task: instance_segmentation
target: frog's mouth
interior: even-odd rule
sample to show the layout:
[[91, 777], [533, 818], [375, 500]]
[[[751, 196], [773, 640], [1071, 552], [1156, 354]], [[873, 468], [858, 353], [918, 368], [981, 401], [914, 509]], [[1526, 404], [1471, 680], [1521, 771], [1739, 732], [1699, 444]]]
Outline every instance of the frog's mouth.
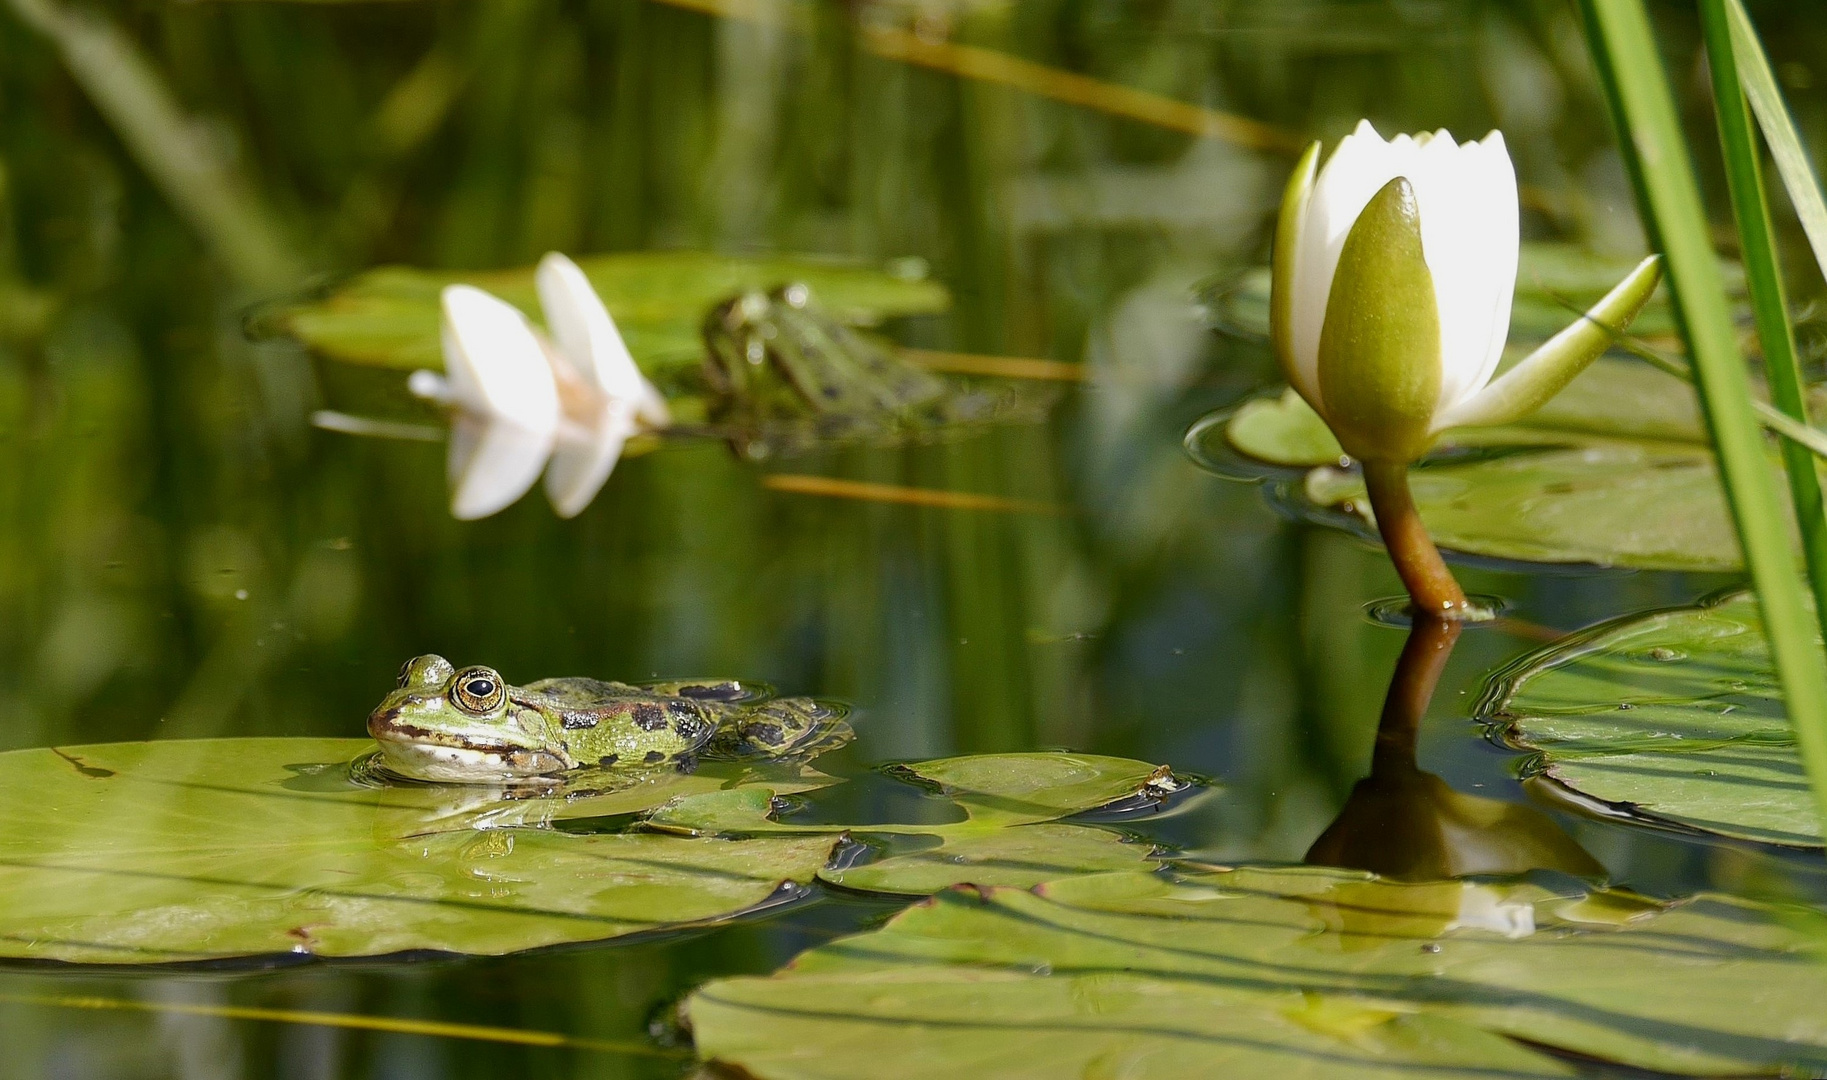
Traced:
[[563, 772], [569, 764], [556, 754], [503, 741], [427, 729], [402, 718], [400, 708], [375, 710], [366, 727], [380, 746], [383, 762], [389, 770], [411, 778], [448, 783], [484, 783]]

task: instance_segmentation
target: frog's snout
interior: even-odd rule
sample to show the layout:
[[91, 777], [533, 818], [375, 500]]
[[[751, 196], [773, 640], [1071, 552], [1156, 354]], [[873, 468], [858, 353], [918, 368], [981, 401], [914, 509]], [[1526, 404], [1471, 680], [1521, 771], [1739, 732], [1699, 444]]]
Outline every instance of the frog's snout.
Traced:
[[394, 728], [399, 719], [400, 711], [398, 707], [384, 704], [375, 708], [369, 715], [366, 722], [366, 728], [370, 736], [378, 740], [393, 737]]
[[404, 721], [405, 710], [411, 705], [421, 703], [413, 700], [399, 700], [395, 697], [390, 697], [370, 713], [365, 724], [371, 737], [381, 741], [414, 741], [426, 738], [431, 733], [423, 728]]

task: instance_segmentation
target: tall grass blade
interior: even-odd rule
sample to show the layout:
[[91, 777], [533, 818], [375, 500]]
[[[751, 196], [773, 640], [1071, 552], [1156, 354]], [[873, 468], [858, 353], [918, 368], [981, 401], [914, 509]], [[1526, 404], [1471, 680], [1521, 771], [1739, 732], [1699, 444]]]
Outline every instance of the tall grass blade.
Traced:
[[[1762, 346], [1771, 398], [1776, 409], [1804, 425], [1808, 422], [1805, 391], [1777, 255], [1762, 171], [1760, 151], [1737, 68], [1735, 44], [1725, 0], [1699, 0], [1728, 184], [1741, 239], [1741, 250], [1756, 326]], [[1827, 633], [1827, 516], [1823, 515], [1823, 493], [1810, 450], [1799, 442], [1784, 439], [1782, 451], [1820, 624]]]
[[1792, 118], [1787, 109], [1768, 60], [1741, 0], [1724, 0], [1730, 27], [1731, 49], [1743, 87], [1763, 131], [1778, 172], [1823, 273], [1827, 275], [1827, 203]]
[[1630, 169], [1644, 219], [1665, 258], [1668, 283], [1693, 364], [1702, 409], [1716, 448], [1720, 474], [1752, 579], [1793, 728], [1823, 819], [1827, 821], [1827, 666], [1798, 581], [1787, 525], [1752, 404], [1750, 381], [1737, 345], [1720, 262], [1710, 242], [1707, 219], [1669, 85], [1642, 0], [1582, 0], [1592, 52], [1620, 133], [1619, 146]]

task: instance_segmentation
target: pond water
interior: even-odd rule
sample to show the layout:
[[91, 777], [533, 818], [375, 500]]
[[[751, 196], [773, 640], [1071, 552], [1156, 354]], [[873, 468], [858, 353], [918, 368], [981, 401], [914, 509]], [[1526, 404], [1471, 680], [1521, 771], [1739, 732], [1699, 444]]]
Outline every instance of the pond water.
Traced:
[[[427, 652], [497, 668], [514, 684], [551, 676], [738, 678], [848, 704], [856, 738], [817, 767], [852, 782], [801, 796], [800, 822], [942, 820], [959, 812], [871, 770], [880, 763], [1061, 748], [1164, 765], [1203, 784], [1153, 811], [1106, 819], [1199, 863], [1299, 865], [1371, 769], [1379, 712], [1407, 635], [1366, 612], [1401, 589], [1380, 548], [1191, 461], [1181, 439], [1194, 422], [1279, 381], [1262, 343], [1216, 329], [1211, 288], [1261, 265], [1293, 144], [1342, 135], [1364, 114], [1388, 131], [1447, 127], [1463, 139], [1501, 125], [1524, 181], [1524, 236], [1628, 259], [1643, 243], [1576, 19], [1559, 5], [1379, 2], [1236, 4], [915, 3], [698, 5], [496, 0], [455, 8], [421, 4], [194, 4], [113, 11], [195, 126], [134, 134], [70, 52], [69, 27], [45, 35], [22, 0], [0, 21], [0, 749], [266, 735], [356, 738], [404, 659]], [[402, 371], [341, 364], [262, 328], [262, 315], [383, 263], [452, 270], [528, 266], [543, 253], [681, 249], [847, 255], [944, 284], [949, 309], [884, 324], [898, 343], [933, 351], [1073, 363], [1072, 379], [1020, 381], [1049, 402], [1043, 419], [943, 429], [895, 444], [822, 446], [752, 462], [712, 437], [677, 437], [624, 462], [582, 515], [561, 521], [537, 492], [479, 522], [452, 520], [442, 444], [351, 436], [310, 426], [314, 409], [411, 411]], [[790, 902], [711, 928], [493, 957], [225, 962], [156, 969], [7, 962], [0, 970], [0, 1076], [685, 1076], [695, 1068], [670, 1009], [707, 979], [771, 973], [803, 950], [882, 923], [908, 901], [814, 884]], [[1521, 656], [1596, 622], [1708, 597], [1741, 575], [1457, 560], [1466, 591], [1502, 599], [1503, 618], [1463, 633], [1418, 724], [1414, 765], [1464, 795], [1537, 808], [1615, 884], [1658, 899], [1709, 891], [1827, 905], [1820, 853], [1647, 827], [1544, 801], [1517, 779], [1522, 755], [1491, 740], [1473, 713], [1492, 676]], [[1029, 69], [923, 53], [885, 31], [912, 27], [914, 42], [952, 40], [1254, 120], [1262, 131], [1205, 137], [1124, 115], [1107, 85], [1061, 103]], [[1818, 19], [1763, 4], [1754, 10], [1805, 134], [1823, 144], [1827, 38]], [[612, 1042], [596, 1049], [327, 1025], [235, 1009], [400, 1017]], [[1690, 11], [1654, 4], [1682, 94], [1704, 108]], [[1003, 503], [918, 505], [805, 477], [996, 497]]]

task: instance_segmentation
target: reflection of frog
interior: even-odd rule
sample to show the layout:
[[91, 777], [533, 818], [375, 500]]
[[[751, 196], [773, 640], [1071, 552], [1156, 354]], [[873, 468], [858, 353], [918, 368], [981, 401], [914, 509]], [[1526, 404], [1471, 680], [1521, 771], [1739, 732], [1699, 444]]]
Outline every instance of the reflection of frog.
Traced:
[[394, 773], [439, 782], [492, 783], [586, 768], [640, 769], [687, 763], [699, 757], [806, 758], [848, 740], [850, 733], [837, 711], [807, 698], [772, 699], [734, 681], [694, 680], [633, 685], [582, 678], [551, 678], [520, 687], [508, 686], [494, 670], [484, 667], [455, 668], [444, 658], [429, 654], [409, 661], [401, 670], [398, 685], [369, 716], [368, 730], [381, 746], [384, 764]]
[[707, 348], [706, 378], [716, 399], [712, 418], [730, 427], [741, 448], [755, 456], [765, 455], [775, 444], [894, 431], [906, 425], [955, 418], [951, 390], [945, 380], [911, 364], [818, 309], [804, 284], [790, 284], [769, 292], [747, 291], [713, 308], [702, 327]]

